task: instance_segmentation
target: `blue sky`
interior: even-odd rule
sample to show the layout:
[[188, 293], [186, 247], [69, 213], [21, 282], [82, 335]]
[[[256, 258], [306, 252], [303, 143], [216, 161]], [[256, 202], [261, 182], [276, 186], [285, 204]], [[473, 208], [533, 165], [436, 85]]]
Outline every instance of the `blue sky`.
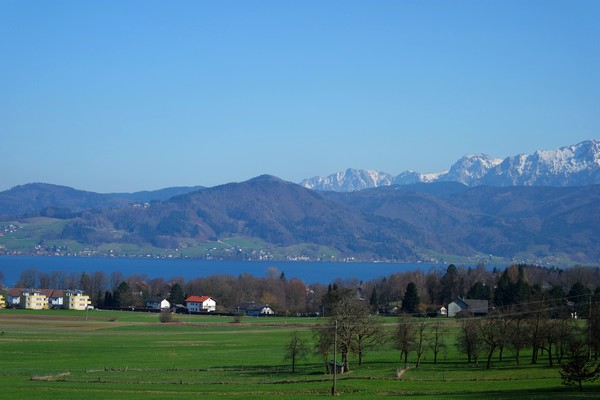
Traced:
[[293, 182], [350, 168], [376, 169], [396, 175], [407, 169], [428, 173], [445, 169], [466, 153], [482, 153], [502, 157], [565, 146], [600, 136], [600, 1], [211, 1], [0, 1], [0, 190], [31, 182], [46, 182], [99, 192], [137, 191], [187, 185], [213, 186], [269, 173]]

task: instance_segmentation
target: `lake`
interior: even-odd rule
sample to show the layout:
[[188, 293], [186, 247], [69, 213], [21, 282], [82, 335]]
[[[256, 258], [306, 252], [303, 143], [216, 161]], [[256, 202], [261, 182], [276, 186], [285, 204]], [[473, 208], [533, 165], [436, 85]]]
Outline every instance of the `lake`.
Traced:
[[186, 280], [218, 274], [236, 276], [245, 273], [258, 277], [266, 277], [268, 269], [274, 267], [280, 272], [284, 272], [287, 278], [299, 278], [307, 284], [316, 283], [330, 283], [337, 279], [356, 279], [366, 281], [390, 275], [395, 273], [416, 270], [428, 271], [432, 266], [446, 269], [445, 265], [421, 263], [375, 263], [353, 262], [304, 262], [282, 261], [228, 261], [184, 259], [145, 258], [79, 257], [0, 256], [0, 272], [4, 277], [2, 281], [6, 287], [13, 287], [19, 278], [22, 271], [33, 268], [40, 272], [49, 273], [56, 271], [68, 273], [91, 273], [102, 270], [107, 276], [116, 270], [126, 275], [143, 274], [150, 279], [160, 277], [164, 278], [181, 277]]

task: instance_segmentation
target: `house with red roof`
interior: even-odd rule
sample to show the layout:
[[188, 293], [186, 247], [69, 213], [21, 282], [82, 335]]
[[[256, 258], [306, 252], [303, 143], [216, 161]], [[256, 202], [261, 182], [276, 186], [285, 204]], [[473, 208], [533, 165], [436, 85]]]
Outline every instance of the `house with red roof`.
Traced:
[[216, 301], [212, 297], [208, 296], [189, 296], [185, 301], [187, 309], [192, 312], [207, 312], [216, 311]]

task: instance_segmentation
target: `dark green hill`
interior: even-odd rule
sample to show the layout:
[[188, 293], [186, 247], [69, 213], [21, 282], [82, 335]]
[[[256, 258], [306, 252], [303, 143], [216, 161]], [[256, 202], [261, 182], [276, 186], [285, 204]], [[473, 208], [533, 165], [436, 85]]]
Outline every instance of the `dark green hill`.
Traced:
[[78, 190], [70, 187], [41, 183], [33, 183], [17, 186], [11, 189], [0, 193], [0, 216], [9, 216], [36, 215], [43, 214], [48, 210], [55, 210], [62, 214], [67, 213], [75, 213], [90, 209], [118, 207], [126, 204], [126, 201], [106, 195], [90, 192]]
[[102, 194], [79, 190], [69, 187], [44, 183], [32, 183], [14, 187], [6, 191], [0, 192], [0, 218], [31, 216], [57, 216], [61, 218], [68, 218], [83, 211], [93, 209], [106, 209], [123, 207], [132, 202], [140, 202], [163, 201], [175, 196], [203, 189], [203, 186], [185, 187], [174, 187], [151, 191], [145, 191], [130, 193], [120, 193]]

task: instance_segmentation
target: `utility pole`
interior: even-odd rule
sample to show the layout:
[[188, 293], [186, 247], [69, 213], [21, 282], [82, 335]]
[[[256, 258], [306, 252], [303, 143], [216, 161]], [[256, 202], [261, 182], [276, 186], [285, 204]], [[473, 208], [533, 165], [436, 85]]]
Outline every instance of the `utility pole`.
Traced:
[[588, 338], [589, 343], [588, 344], [588, 359], [591, 360], [592, 356], [592, 293], [590, 290], [589, 297], [589, 304], [588, 325], [588, 329], [589, 333]]
[[337, 369], [337, 320], [335, 320], [334, 325], [334, 350], [333, 348], [334, 354], [333, 375], [333, 377], [332, 396], [336, 396], [336, 391]]

